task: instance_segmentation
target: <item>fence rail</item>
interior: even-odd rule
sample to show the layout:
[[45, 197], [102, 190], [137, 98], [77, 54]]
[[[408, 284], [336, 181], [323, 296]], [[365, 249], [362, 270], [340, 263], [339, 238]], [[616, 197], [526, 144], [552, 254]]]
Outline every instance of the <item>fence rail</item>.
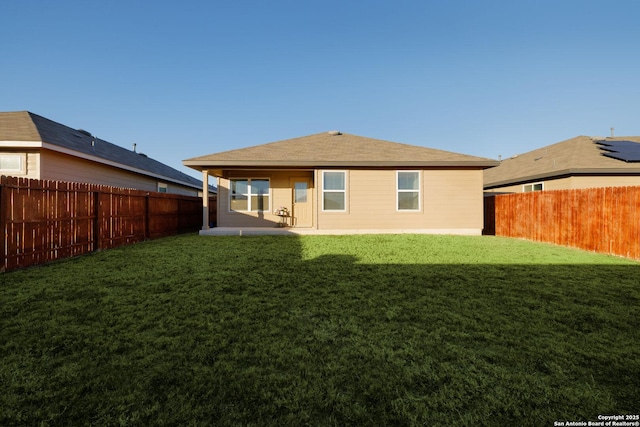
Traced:
[[[202, 224], [202, 199], [198, 197], [161, 193], [88, 184], [28, 179], [2, 176], [0, 180], [0, 227], [3, 237], [0, 249], [0, 271], [6, 271], [79, 255], [101, 249], [105, 249], [185, 232], [198, 230]], [[210, 200], [211, 214], [210, 221], [215, 222], [215, 197]]]
[[485, 197], [485, 233], [551, 243], [603, 253], [631, 258], [640, 259], [640, 187], [606, 187], [602, 188], [548, 191], [500, 195]]

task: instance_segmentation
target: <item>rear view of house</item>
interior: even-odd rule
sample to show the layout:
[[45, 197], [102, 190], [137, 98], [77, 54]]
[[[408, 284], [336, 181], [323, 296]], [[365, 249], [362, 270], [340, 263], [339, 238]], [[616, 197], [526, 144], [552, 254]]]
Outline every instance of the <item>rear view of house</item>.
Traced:
[[493, 160], [428, 148], [374, 139], [335, 131], [331, 131], [242, 149], [228, 151], [184, 160], [185, 165], [201, 171], [205, 183], [210, 175], [218, 178], [218, 227], [273, 227], [284, 224], [292, 228], [343, 232], [395, 232], [481, 234], [483, 223], [483, 203], [482, 192], [483, 170], [499, 163]]
[[77, 182], [197, 196], [202, 192], [202, 184], [199, 180], [135, 151], [123, 148], [93, 136], [89, 131], [74, 129], [26, 111], [20, 112], [0, 112], [0, 175], [7, 175], [35, 179]]

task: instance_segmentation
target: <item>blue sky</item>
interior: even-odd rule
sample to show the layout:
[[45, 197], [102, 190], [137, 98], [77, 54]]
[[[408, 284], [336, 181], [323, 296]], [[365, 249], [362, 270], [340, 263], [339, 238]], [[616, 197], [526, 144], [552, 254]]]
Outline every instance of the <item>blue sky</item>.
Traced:
[[27, 110], [71, 127], [85, 129], [103, 139], [128, 148], [135, 142], [140, 152], [200, 178], [200, 174], [182, 166], [181, 159], [332, 130], [491, 158], [510, 156], [579, 135], [609, 136], [611, 126], [617, 135], [640, 135], [640, 2], [635, 0], [437, 1], [335, 1], [331, 0], [263, 1], [136, 1], [8, 0], [0, 3], [0, 111]]

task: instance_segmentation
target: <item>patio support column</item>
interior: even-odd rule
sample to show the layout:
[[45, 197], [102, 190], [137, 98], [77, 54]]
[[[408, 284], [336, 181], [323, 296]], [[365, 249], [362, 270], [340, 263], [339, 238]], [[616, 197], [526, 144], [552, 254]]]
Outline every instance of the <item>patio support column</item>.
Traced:
[[209, 230], [209, 188], [208, 181], [209, 175], [207, 169], [202, 169], [203, 177], [203, 193], [202, 191], [203, 197], [203, 202], [202, 217], [203, 223], [202, 230]]

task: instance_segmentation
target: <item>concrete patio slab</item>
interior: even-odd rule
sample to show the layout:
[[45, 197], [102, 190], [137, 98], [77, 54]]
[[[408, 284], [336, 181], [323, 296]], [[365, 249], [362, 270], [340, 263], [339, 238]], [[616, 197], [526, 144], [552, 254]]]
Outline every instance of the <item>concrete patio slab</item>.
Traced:
[[281, 228], [275, 227], [271, 228], [267, 227], [215, 227], [207, 230], [202, 230], [198, 233], [203, 236], [222, 236], [239, 235], [243, 236], [254, 235], [289, 235], [293, 236], [300, 235], [343, 235], [366, 234], [446, 234], [469, 235], [479, 234], [474, 230], [461, 229], [451, 230], [413, 229], [389, 229], [385, 230], [375, 229], [359, 229], [337, 230], [321, 230], [309, 228]]

